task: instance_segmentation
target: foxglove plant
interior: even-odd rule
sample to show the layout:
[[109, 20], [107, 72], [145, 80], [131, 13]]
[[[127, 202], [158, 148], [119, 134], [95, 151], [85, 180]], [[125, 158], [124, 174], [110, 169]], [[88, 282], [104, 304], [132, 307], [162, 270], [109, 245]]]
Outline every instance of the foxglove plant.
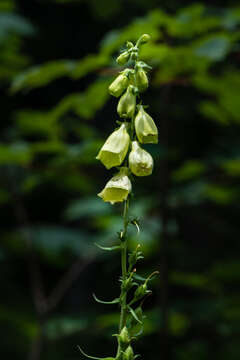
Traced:
[[96, 157], [108, 169], [113, 167], [117, 167], [118, 172], [108, 181], [104, 188], [98, 195], [104, 201], [113, 204], [120, 202], [124, 202], [123, 216], [123, 229], [119, 234], [119, 245], [107, 249], [113, 250], [117, 249], [121, 249], [121, 261], [122, 273], [120, 278], [121, 284], [121, 289], [119, 297], [110, 302], [101, 301], [94, 295], [95, 301], [106, 304], [117, 304], [120, 308], [120, 316], [118, 334], [115, 334], [118, 346], [116, 356], [103, 358], [94, 357], [87, 355], [79, 346], [79, 349], [83, 355], [91, 359], [112, 360], [133, 360], [139, 355], [135, 355], [131, 343], [142, 333], [143, 327], [143, 317], [142, 306], [144, 298], [151, 292], [148, 288], [148, 283], [150, 279], [156, 272], [152, 274], [143, 282], [139, 282], [136, 272], [136, 264], [143, 256], [140, 245], [132, 252], [128, 256], [128, 246], [127, 231], [130, 224], [136, 225], [139, 231], [138, 220], [129, 218], [129, 201], [131, 194], [132, 187], [130, 179], [134, 176], [146, 176], [151, 175], [153, 168], [153, 160], [151, 155], [139, 145], [141, 144], [158, 142], [158, 130], [152, 118], [145, 110], [141, 100], [137, 106], [137, 101], [140, 97], [141, 92], [145, 91], [148, 86], [148, 80], [147, 71], [151, 68], [144, 62], [139, 60], [139, 51], [142, 45], [148, 42], [150, 38], [149, 34], [144, 34], [138, 40], [135, 45], [131, 42], [127, 42], [125, 51], [120, 54], [116, 60], [119, 65], [124, 66], [129, 62], [134, 65], [130, 68], [125, 68], [112, 83], [109, 87], [110, 94], [116, 97], [120, 97], [117, 108], [117, 111], [122, 121], [117, 121], [118, 127], [108, 138]]

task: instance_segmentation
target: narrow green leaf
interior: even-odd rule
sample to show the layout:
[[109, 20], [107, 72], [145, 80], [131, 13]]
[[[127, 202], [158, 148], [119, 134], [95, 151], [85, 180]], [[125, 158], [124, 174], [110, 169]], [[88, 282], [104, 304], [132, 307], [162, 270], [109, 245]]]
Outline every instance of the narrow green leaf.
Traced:
[[135, 320], [141, 324], [142, 324], [142, 322], [138, 317], [135, 311], [129, 306], [128, 307], [128, 308], [131, 314]]
[[93, 292], [93, 296], [96, 302], [104, 304], [115, 304], [119, 303], [120, 299], [118, 298], [115, 299], [111, 301], [103, 301], [97, 298], [95, 294]]
[[121, 247], [119, 246], [105, 247], [100, 245], [96, 243], [95, 244], [96, 246], [101, 249], [107, 251], [112, 251], [121, 249]]
[[79, 350], [85, 357], [96, 360], [115, 360], [115, 358], [111, 357], [102, 358], [90, 356], [85, 353], [81, 348], [79, 345], [77, 346]]

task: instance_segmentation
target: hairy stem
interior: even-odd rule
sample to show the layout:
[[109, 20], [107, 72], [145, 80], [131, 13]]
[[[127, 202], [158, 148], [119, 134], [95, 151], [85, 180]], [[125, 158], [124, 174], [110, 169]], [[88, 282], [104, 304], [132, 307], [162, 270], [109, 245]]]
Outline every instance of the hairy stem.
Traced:
[[[123, 283], [127, 276], [127, 234], [128, 220], [129, 200], [127, 199], [124, 204], [123, 219], [123, 230], [121, 236], [122, 243], [121, 244], [121, 258], [122, 278]], [[122, 288], [120, 297], [121, 301], [121, 310], [119, 324], [119, 333], [120, 333], [122, 329], [126, 324], [127, 309], [126, 304], [126, 299], [127, 295], [126, 291]], [[121, 349], [119, 344], [118, 346], [117, 357], [120, 355]]]

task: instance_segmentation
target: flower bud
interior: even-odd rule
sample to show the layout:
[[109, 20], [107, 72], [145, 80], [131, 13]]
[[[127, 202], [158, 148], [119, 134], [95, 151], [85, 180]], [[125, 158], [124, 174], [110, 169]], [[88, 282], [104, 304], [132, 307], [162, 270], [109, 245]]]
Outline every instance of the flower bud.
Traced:
[[117, 107], [117, 111], [120, 117], [125, 118], [132, 118], [135, 112], [136, 102], [136, 95], [133, 93], [134, 87], [135, 86], [129, 85], [126, 92], [122, 95], [120, 99]]
[[109, 89], [109, 93], [114, 96], [117, 97], [119, 97], [127, 87], [129, 82], [126, 71], [123, 72], [117, 76], [117, 78], [110, 84]]
[[132, 277], [128, 277], [130, 278], [125, 279], [122, 284], [122, 287], [124, 290], [126, 292], [130, 290], [133, 284], [133, 280]]
[[128, 41], [127, 41], [126, 45], [129, 50], [131, 48], [135, 46], [134, 45], [132, 42]]
[[150, 115], [147, 114], [144, 109], [141, 105], [137, 114], [135, 118], [135, 128], [137, 136], [138, 139], [140, 143], [157, 143], [158, 141], [158, 130], [153, 120]]
[[120, 333], [118, 337], [119, 343], [121, 346], [125, 346], [125, 347], [130, 343], [130, 339], [128, 331], [126, 326], [124, 326]]
[[110, 202], [112, 204], [126, 200], [132, 188], [131, 183], [127, 175], [128, 173], [128, 168], [124, 167], [122, 167], [119, 172], [108, 181], [105, 187], [98, 195], [100, 197], [106, 202]]
[[134, 355], [132, 347], [129, 345], [123, 354], [123, 360], [132, 360], [134, 359]]
[[146, 151], [140, 147], [137, 141], [133, 141], [132, 144], [132, 149], [129, 155], [129, 166], [132, 173], [137, 176], [146, 176], [151, 175], [153, 168], [153, 160], [151, 155]]
[[140, 299], [148, 293], [147, 286], [147, 284], [145, 283], [141, 285], [136, 289], [136, 290], [134, 294], [134, 298], [136, 301]]
[[120, 128], [114, 131], [107, 139], [105, 143], [99, 152], [96, 158], [97, 159], [101, 161], [107, 169], [109, 169], [115, 166], [120, 166], [123, 161], [127, 153], [129, 146], [130, 141], [130, 137], [127, 131], [126, 126], [124, 123], [120, 126]]
[[130, 55], [128, 51], [124, 51], [124, 52], [120, 54], [116, 60], [116, 62], [120, 65], [124, 65], [128, 62]]
[[138, 66], [137, 68], [136, 66], [135, 78], [136, 84], [140, 92], [141, 92], [145, 91], [148, 87], [148, 78], [146, 73], [143, 69], [142, 67]]
[[138, 45], [142, 45], [147, 43], [150, 39], [151, 38], [150, 35], [146, 34], [144, 34], [139, 38], [138, 43]]

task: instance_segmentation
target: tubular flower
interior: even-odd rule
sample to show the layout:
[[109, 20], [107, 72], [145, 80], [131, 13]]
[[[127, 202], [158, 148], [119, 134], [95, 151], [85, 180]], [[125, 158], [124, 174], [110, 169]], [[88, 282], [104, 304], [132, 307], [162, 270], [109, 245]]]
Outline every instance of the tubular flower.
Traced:
[[117, 107], [117, 111], [121, 118], [132, 118], [135, 112], [136, 102], [136, 96], [133, 92], [134, 88], [132, 85], [129, 85], [126, 92], [122, 95], [120, 99]]
[[141, 92], [145, 91], [148, 87], [148, 78], [146, 73], [141, 66], [137, 66], [135, 76], [136, 84], [140, 92]]
[[137, 176], [147, 176], [152, 174], [153, 166], [153, 160], [151, 155], [146, 151], [140, 147], [137, 141], [133, 141], [132, 144], [132, 149], [129, 155], [129, 166], [132, 173]]
[[118, 77], [110, 84], [109, 89], [109, 93], [114, 96], [117, 97], [119, 97], [127, 87], [129, 81], [127, 75], [129, 71], [129, 69], [127, 69], [118, 75]]
[[129, 147], [130, 139], [129, 135], [127, 131], [125, 123], [123, 123], [120, 127], [120, 128], [114, 131], [107, 139], [105, 143], [99, 152], [96, 158], [97, 159], [101, 161], [107, 169], [109, 169], [115, 166], [120, 166], [123, 161], [127, 153]]
[[158, 130], [151, 116], [146, 113], [142, 105], [140, 105], [139, 110], [135, 118], [135, 128], [137, 136], [138, 139], [140, 143], [158, 143]]
[[105, 187], [98, 195], [100, 197], [106, 202], [110, 202], [112, 204], [126, 200], [132, 188], [131, 183], [128, 177], [128, 168], [124, 167], [122, 167], [119, 172], [108, 181]]

